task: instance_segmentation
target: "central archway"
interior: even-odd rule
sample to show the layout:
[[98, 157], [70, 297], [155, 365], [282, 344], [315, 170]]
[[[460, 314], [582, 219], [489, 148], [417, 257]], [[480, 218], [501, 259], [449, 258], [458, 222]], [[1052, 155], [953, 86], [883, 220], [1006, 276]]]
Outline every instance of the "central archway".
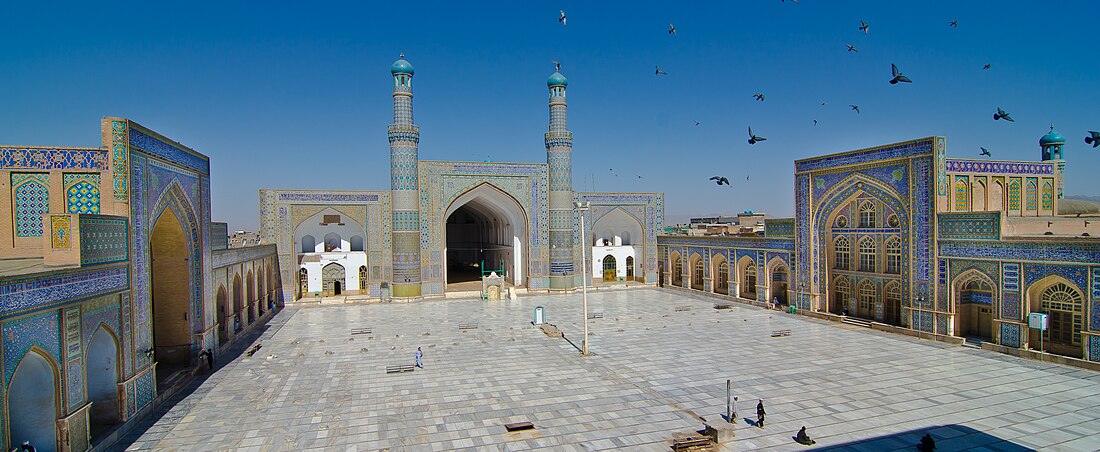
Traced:
[[189, 364], [189, 353], [191, 342], [189, 311], [190, 294], [189, 289], [189, 243], [181, 222], [172, 208], [165, 208], [153, 228], [150, 240], [152, 267], [152, 298], [154, 355], [158, 365], [157, 377], [166, 377]]
[[[480, 280], [482, 270], [503, 270], [505, 280], [518, 287], [526, 286], [528, 217], [520, 204], [513, 197], [489, 183], [484, 183], [458, 196], [445, 211], [443, 229], [445, 284], [449, 290], [464, 290], [458, 284]], [[480, 284], [469, 284], [467, 290], [480, 290]]]

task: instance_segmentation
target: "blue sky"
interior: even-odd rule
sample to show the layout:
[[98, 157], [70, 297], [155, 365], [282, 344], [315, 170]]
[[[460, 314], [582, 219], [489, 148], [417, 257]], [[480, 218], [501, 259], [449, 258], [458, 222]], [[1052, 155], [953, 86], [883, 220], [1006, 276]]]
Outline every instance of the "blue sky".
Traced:
[[[8, 144], [99, 146], [98, 118], [109, 115], [125, 116], [211, 156], [214, 218], [237, 230], [258, 228], [257, 189], [389, 189], [386, 127], [392, 120], [390, 65], [402, 51], [415, 67], [415, 119], [421, 130], [420, 159], [543, 162], [548, 113], [545, 80], [557, 59], [569, 81], [569, 125], [574, 134], [574, 187], [578, 190], [665, 192], [667, 219], [750, 210], [786, 217], [793, 213], [793, 163], [795, 159], [935, 135], [946, 135], [950, 157], [977, 157], [979, 145], [992, 150], [995, 159], [1039, 159], [1038, 141], [1052, 122], [1067, 138], [1067, 194], [1099, 195], [1100, 152], [1082, 142], [1087, 130], [1100, 130], [1100, 62], [1095, 25], [1100, 9], [1096, 2], [863, 2], [758, 0], [731, 2], [353, 2], [337, 4], [286, 2], [160, 5], [155, 2], [99, 2], [41, 5], [36, 2], [5, 2], [0, 13], [6, 20], [0, 48], [0, 142]], [[915, 83], [889, 86], [889, 64], [896, 63]], [[718, 187], [706, 179], [715, 174], [730, 177], [734, 188]], [[991, 120], [998, 105], [1011, 113], [1016, 123]], [[750, 146], [745, 131], [749, 125], [768, 141]], [[862, 18], [872, 26], [867, 36], [857, 29]], [[568, 14], [567, 28], [557, 22], [559, 8]], [[666, 34], [668, 22], [676, 24], [677, 38]], [[847, 52], [843, 44], [856, 45], [858, 53]], [[669, 76], [654, 76], [655, 64]], [[764, 103], [751, 97], [764, 92]]]

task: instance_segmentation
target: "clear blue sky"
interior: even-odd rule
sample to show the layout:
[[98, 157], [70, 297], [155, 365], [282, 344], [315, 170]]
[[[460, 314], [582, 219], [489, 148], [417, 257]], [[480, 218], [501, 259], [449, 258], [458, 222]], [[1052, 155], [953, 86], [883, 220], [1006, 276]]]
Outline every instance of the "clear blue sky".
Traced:
[[[0, 11], [5, 23], [0, 48], [0, 142], [12, 144], [99, 146], [98, 118], [108, 115], [126, 116], [208, 155], [212, 160], [213, 217], [237, 229], [256, 230], [258, 188], [341, 189], [389, 189], [386, 127], [392, 120], [390, 65], [402, 51], [415, 67], [415, 119], [421, 129], [421, 159], [545, 162], [543, 139], [548, 120], [546, 80], [556, 59], [569, 79], [569, 124], [574, 134], [574, 189], [609, 191], [663, 191], [670, 222], [698, 215], [754, 210], [785, 217], [793, 213], [793, 159], [935, 135], [947, 135], [949, 157], [976, 157], [982, 145], [998, 159], [1039, 159], [1038, 141], [1052, 122], [1067, 138], [1067, 194], [1099, 195], [1100, 152], [1082, 142], [1087, 130], [1100, 130], [1100, 61], [1097, 2], [910, 2], [802, 0], [798, 5], [777, 0], [702, 2], [351, 2], [344, 4], [289, 2], [234, 2], [165, 6], [155, 2], [84, 2], [71, 5], [5, 2]], [[896, 63], [915, 83], [889, 86], [889, 64]], [[718, 173], [733, 180], [733, 189], [713, 185], [707, 178]], [[991, 120], [998, 105], [1011, 113], [1016, 123]], [[746, 144], [748, 125], [768, 141], [752, 146]], [[567, 10], [568, 27], [557, 22], [559, 8]], [[862, 18], [872, 25], [868, 36], [857, 29]], [[676, 39], [666, 33], [668, 22], [676, 24]], [[751, 98], [757, 91], [767, 95], [763, 103]], [[669, 76], [654, 76], [655, 64]]]

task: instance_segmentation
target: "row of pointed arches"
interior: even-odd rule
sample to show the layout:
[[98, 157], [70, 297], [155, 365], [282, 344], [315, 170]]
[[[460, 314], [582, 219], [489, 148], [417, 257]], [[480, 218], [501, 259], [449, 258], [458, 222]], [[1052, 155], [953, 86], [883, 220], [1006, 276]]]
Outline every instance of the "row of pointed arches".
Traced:
[[714, 254], [708, 262], [696, 252], [688, 258], [686, 265], [679, 252], [673, 251], [669, 258], [669, 281], [672, 285], [755, 300], [760, 299], [777, 302], [782, 305], [788, 305], [789, 269], [785, 262], [778, 258], [772, 258], [764, 272], [759, 268], [755, 259], [749, 256], [742, 256], [732, 268], [725, 254]]
[[1055, 198], [1053, 180], [1047, 179], [1027, 178], [1023, 180], [1019, 178], [1010, 178], [1006, 184], [999, 179], [994, 179], [987, 182], [984, 178], [976, 178], [972, 180], [967, 176], [956, 176], [954, 184], [954, 201], [951, 209], [956, 212], [981, 211], [1032, 211], [1053, 211]]
[[247, 269], [243, 274], [239, 271], [234, 271], [230, 277], [228, 287], [224, 284], [219, 285], [216, 296], [216, 320], [218, 325], [219, 343], [226, 343], [228, 339], [254, 323], [275, 307], [278, 284], [270, 263]]

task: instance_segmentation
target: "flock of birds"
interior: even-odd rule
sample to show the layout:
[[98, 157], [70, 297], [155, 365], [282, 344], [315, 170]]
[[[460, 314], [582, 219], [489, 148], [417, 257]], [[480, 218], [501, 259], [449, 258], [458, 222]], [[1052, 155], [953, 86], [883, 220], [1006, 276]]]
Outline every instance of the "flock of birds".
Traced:
[[[914, 83], [909, 77], [903, 74], [896, 64], [891, 64], [891, 77], [887, 82], [892, 85], [896, 85], [900, 83]], [[1091, 144], [1093, 148], [1100, 146], [1100, 131], [1089, 131], [1089, 136], [1084, 138], [1085, 144]], [[1007, 122], [1015, 122], [1008, 112], [998, 106], [993, 116], [994, 121], [1003, 120]], [[753, 145], [768, 139], [754, 133], [750, 125], [748, 131], [748, 144]], [[725, 185], [732, 187], [728, 178], [720, 175], [708, 178], [719, 186]], [[861, 20], [858, 30], [869, 36], [870, 26], [865, 20]], [[563, 27], [566, 26], [567, 16], [563, 9], [559, 9], [559, 21]], [[667, 34], [674, 38], [676, 37], [676, 28], [673, 23], [669, 23]], [[655, 76], [668, 76], [668, 72], [661, 69], [659, 65], [655, 65]], [[758, 101], [764, 102], [766, 97], [764, 93], [756, 92], [752, 97]], [[984, 147], [980, 147], [980, 156], [991, 157], [991, 152]], [[857, 48], [851, 44], [844, 44], [848, 52], [858, 52]], [[860, 107], [855, 104], [849, 104], [850, 109], [856, 113], [860, 113]], [[949, 22], [948, 26], [954, 28], [958, 27], [958, 21], [953, 19]], [[992, 65], [987, 63], [982, 66], [982, 70], [989, 70]], [[555, 69], [560, 70], [560, 63], [554, 61]], [[699, 126], [701, 122], [694, 120], [694, 125]], [[798, 0], [792, 0], [793, 4], [798, 4]], [[818, 121], [814, 118], [813, 123], [817, 125]], [[616, 176], [613, 169], [608, 169]], [[639, 180], [644, 178], [638, 175]], [[827, 105], [823, 101], [822, 106]], [[749, 180], [748, 175], [745, 180]]]

